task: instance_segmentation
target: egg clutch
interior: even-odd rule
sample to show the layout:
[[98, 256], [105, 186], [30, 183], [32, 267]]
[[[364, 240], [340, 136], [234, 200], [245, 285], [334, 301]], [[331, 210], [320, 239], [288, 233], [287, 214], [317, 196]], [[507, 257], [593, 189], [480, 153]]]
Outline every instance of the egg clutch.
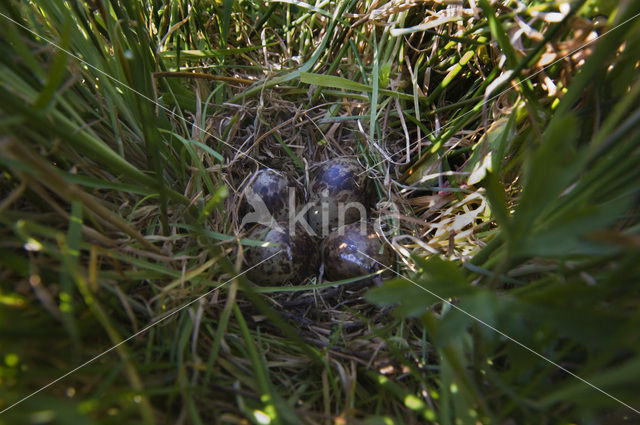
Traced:
[[[355, 278], [383, 270], [392, 265], [394, 257], [390, 247], [382, 242], [368, 216], [375, 199], [374, 187], [357, 161], [346, 158], [339, 158], [322, 163], [313, 170], [307, 198], [299, 184], [275, 169], [261, 169], [251, 176], [240, 192], [241, 201], [239, 211], [242, 218], [242, 227], [255, 226], [248, 236], [250, 240], [264, 241], [264, 245], [250, 246], [245, 253], [243, 265], [249, 279], [257, 284], [300, 284], [308, 277], [316, 275], [322, 264], [327, 280], [334, 281]], [[380, 279], [379, 275], [374, 278], [364, 278], [358, 281], [362, 286]]]

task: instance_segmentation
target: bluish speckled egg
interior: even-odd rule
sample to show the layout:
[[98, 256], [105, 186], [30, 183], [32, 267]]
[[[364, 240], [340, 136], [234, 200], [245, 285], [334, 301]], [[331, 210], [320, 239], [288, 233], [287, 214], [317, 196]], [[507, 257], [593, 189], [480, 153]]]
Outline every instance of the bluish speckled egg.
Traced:
[[307, 277], [317, 272], [319, 265], [320, 254], [316, 242], [301, 226], [296, 227], [291, 233], [287, 223], [279, 223], [279, 228], [269, 228], [265, 226], [260, 226], [250, 233], [249, 239], [278, 244], [274, 246], [252, 246], [248, 248], [245, 257], [245, 270], [247, 270], [247, 276], [253, 283], [269, 285], [290, 283], [299, 284]]
[[[371, 224], [363, 222], [358, 222], [340, 227], [331, 232], [327, 238], [323, 241], [321, 251], [326, 277], [331, 281], [336, 281], [351, 278], [376, 272], [392, 266], [394, 261], [394, 256], [391, 248], [382, 241]], [[373, 277], [366, 280], [367, 284], [381, 279]]]
[[264, 203], [268, 212], [272, 215], [275, 220], [287, 220], [289, 215], [289, 190], [292, 189], [294, 194], [295, 204], [298, 207], [301, 197], [301, 191], [299, 186], [284, 174], [272, 169], [267, 168], [256, 171], [250, 178], [242, 191], [242, 202], [240, 208], [241, 217], [255, 210], [250, 198], [251, 193], [257, 195]]
[[371, 201], [367, 196], [370, 188], [364, 170], [357, 161], [347, 158], [338, 158], [324, 163], [316, 169], [311, 184], [311, 201], [312, 205], [307, 214], [307, 220], [312, 229], [320, 236], [324, 237], [333, 229], [343, 224], [348, 224], [365, 218]]

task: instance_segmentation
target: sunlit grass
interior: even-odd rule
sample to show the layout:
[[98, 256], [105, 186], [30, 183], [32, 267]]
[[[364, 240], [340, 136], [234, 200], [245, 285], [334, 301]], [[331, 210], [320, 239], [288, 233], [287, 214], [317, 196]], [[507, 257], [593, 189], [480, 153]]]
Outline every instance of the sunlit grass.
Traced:
[[[571, 3], [506, 1], [383, 3], [347, 1], [291, 2], [11, 1], [0, 3], [0, 328], [0, 411], [0, 423], [310, 423], [440, 423], [622, 423], [640, 407], [638, 218], [640, 95], [640, 6], [636, 2], [576, 1]], [[328, 282], [313, 277], [297, 286], [255, 287], [239, 274], [244, 250], [264, 242], [247, 239], [239, 225], [237, 191], [246, 177], [260, 166], [278, 167], [304, 185], [313, 162], [345, 155], [356, 155], [377, 187], [376, 216], [393, 213], [387, 240], [398, 257], [390, 280], [366, 293], [351, 289], [351, 280]], [[81, 365], [80, 369], [31, 397], [32, 393]]]

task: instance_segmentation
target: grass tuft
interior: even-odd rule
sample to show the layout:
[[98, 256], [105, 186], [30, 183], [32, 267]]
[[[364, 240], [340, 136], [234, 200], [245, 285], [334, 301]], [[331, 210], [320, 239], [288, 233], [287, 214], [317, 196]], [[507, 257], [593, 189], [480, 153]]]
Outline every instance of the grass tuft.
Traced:
[[[0, 3], [0, 406], [0, 423], [363, 424], [632, 423], [640, 413], [639, 268], [640, 106], [640, 4], [602, 0], [563, 2], [488, 0], [461, 2], [277, 1], [267, 2], [11, 0]], [[385, 237], [398, 262], [380, 287], [362, 289], [348, 280], [329, 283], [318, 274], [295, 286], [255, 287], [241, 273], [244, 251], [255, 243], [240, 226], [241, 188], [253, 170], [277, 167], [307, 189], [316, 163], [344, 156], [356, 158], [375, 185], [378, 201], [371, 213], [386, 220], [391, 231]]]

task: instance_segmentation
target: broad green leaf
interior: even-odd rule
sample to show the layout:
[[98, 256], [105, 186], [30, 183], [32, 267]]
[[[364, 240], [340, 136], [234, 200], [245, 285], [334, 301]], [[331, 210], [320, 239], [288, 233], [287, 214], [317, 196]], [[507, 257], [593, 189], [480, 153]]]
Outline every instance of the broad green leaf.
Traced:
[[617, 247], [598, 244], [587, 239], [588, 235], [602, 229], [618, 220], [629, 207], [630, 199], [620, 198], [613, 201], [597, 205], [588, 205], [578, 209], [568, 210], [560, 216], [554, 216], [553, 220], [544, 222], [518, 245], [513, 247], [515, 255], [531, 257], [537, 256], [542, 257], [559, 258], [583, 254], [605, 254], [617, 252]]
[[350, 80], [349, 79], [332, 75], [325, 75], [306, 72], [300, 72], [300, 81], [305, 84], [316, 85], [322, 87], [328, 87], [361, 92], [363, 91], [368, 92], [372, 90], [370, 86]]
[[513, 242], [518, 244], [524, 236], [531, 232], [537, 219], [541, 218], [545, 211], [556, 202], [562, 192], [566, 190], [579, 173], [581, 165], [580, 155], [576, 152], [577, 128], [577, 119], [570, 115], [563, 119], [555, 121], [547, 128], [540, 146], [535, 149], [526, 167], [522, 195], [513, 217], [513, 230], [518, 238]]
[[421, 270], [411, 278], [398, 278], [385, 282], [383, 286], [369, 291], [365, 297], [368, 301], [380, 305], [398, 305], [396, 312], [400, 317], [411, 316], [418, 316], [426, 312], [432, 304], [448, 300], [450, 298], [474, 293], [477, 289], [468, 285], [459, 267], [453, 263], [434, 256], [427, 260], [415, 258]]
[[[260, 45], [241, 48], [232, 48], [208, 50], [192, 50], [188, 49], [184, 50], [180, 50], [180, 55], [181, 61], [186, 60], [191, 60], [213, 58], [228, 56], [232, 56], [253, 51], [262, 49], [278, 43], [274, 42], [264, 45]], [[159, 54], [163, 58], [173, 60], [177, 57], [177, 51], [164, 51]]]
[[[569, 382], [549, 394], [540, 394], [539, 404], [543, 407], [549, 407], [557, 403], [567, 400], [573, 400], [578, 403], [592, 405], [594, 404], [621, 407], [621, 402], [627, 404], [628, 414], [633, 415], [633, 411], [628, 408], [628, 403], [633, 403], [637, 398], [637, 383], [640, 378], [640, 357], [636, 356], [618, 363], [613, 368], [581, 377], [588, 382], [588, 384], [579, 380]], [[617, 395], [621, 400], [611, 399]]]
[[504, 158], [504, 154], [515, 134], [515, 127], [517, 114], [513, 113], [508, 119], [504, 118], [499, 119], [492, 123], [486, 133], [485, 133], [481, 142], [474, 145], [472, 154], [465, 166], [465, 171], [470, 173], [467, 183], [471, 185], [479, 183], [484, 177], [487, 171], [492, 171], [497, 173]]

